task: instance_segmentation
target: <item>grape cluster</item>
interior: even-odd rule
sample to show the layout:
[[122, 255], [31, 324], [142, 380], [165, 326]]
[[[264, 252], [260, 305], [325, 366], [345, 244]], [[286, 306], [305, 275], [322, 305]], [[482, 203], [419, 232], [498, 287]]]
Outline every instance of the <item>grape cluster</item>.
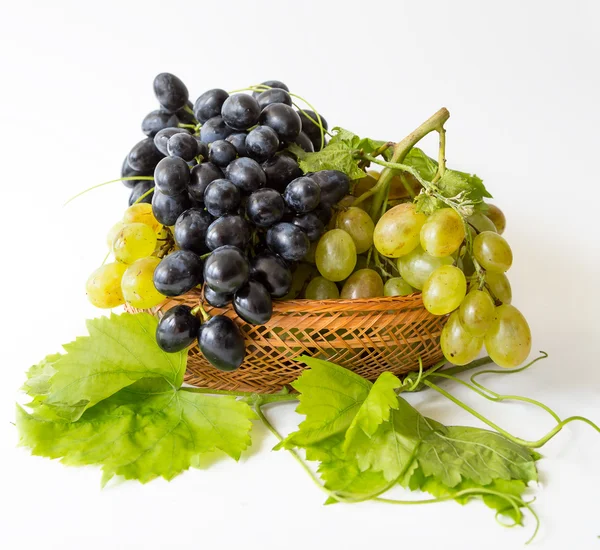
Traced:
[[[206, 91], [191, 105], [185, 85], [175, 75], [163, 74], [156, 76], [154, 89], [161, 108], [149, 114], [141, 125], [148, 138], [134, 146], [123, 165], [123, 177], [152, 175], [155, 181], [125, 180], [126, 186], [131, 187], [130, 206], [123, 219], [110, 231], [108, 241], [116, 261], [97, 270], [88, 280], [88, 297], [98, 307], [114, 307], [125, 302], [139, 309], [153, 308], [167, 297], [180, 296], [203, 284], [204, 301], [217, 308], [231, 304], [239, 317], [250, 324], [265, 324], [272, 316], [272, 300], [286, 297], [291, 289], [297, 264], [307, 257], [312, 243], [318, 240], [332, 216], [332, 207], [349, 192], [349, 178], [341, 172], [326, 171], [304, 176], [294, 155], [287, 150], [292, 142], [309, 152], [322, 148], [327, 121], [312, 111], [295, 110], [288, 87], [279, 81], [267, 81], [251, 94], [239, 93], [229, 94], [220, 88]], [[235, 370], [244, 359], [244, 339], [236, 324], [227, 316], [215, 315], [200, 322], [201, 309], [179, 305], [164, 313], [156, 334], [159, 347], [168, 352], [180, 351], [196, 341], [207, 360], [220, 370]]]

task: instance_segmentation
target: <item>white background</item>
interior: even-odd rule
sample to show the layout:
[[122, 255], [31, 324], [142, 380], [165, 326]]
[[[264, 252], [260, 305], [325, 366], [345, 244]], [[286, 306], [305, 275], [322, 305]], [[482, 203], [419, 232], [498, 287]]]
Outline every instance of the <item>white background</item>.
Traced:
[[[131, 482], [100, 489], [100, 473], [96, 468], [72, 469], [15, 448], [14, 405], [25, 369], [84, 331], [84, 319], [99, 314], [86, 301], [83, 282], [105, 256], [105, 233], [126, 207], [127, 193], [120, 184], [97, 190], [62, 209], [63, 200], [89, 186], [118, 176], [122, 158], [141, 136], [139, 125], [145, 113], [155, 108], [151, 82], [157, 72], [172, 71], [186, 81], [193, 99], [210, 87], [233, 89], [274, 77], [317, 105], [330, 122], [375, 138], [398, 140], [443, 105], [452, 111], [447, 127], [449, 165], [480, 174], [509, 219], [506, 235], [516, 256], [511, 273], [515, 303], [530, 320], [535, 348], [548, 351], [551, 357], [526, 373], [493, 382], [499, 390], [536, 397], [553, 406], [561, 416], [580, 413], [600, 422], [600, 369], [598, 363], [600, 292], [599, 157], [600, 113], [598, 5], [596, 1], [414, 2], [255, 2], [150, 2], [20, 2], [3, 3], [0, 25], [0, 210], [2, 223], [0, 428], [1, 432], [0, 546], [7, 549], [54, 549], [287, 548], [507, 548], [520, 547], [533, 530], [530, 516], [524, 529], [504, 529], [495, 524], [492, 512], [479, 503], [400, 507], [373, 504], [322, 506], [323, 496], [287, 454], [268, 452], [275, 439], [256, 428], [254, 449], [238, 464], [226, 460], [205, 471], [192, 470], [170, 483], [160, 480], [143, 487]], [[599, 547], [600, 436], [584, 425], [571, 424], [543, 452], [536, 508], [544, 525], [534, 547], [587, 549]], [[456, 390], [507, 429], [535, 439], [552, 427], [549, 417], [521, 404], [494, 405]], [[428, 393], [413, 397], [426, 413], [447, 423], [476, 423], [442, 398]], [[284, 432], [294, 428], [293, 407], [281, 406], [275, 422]], [[435, 154], [435, 139], [425, 145]]]

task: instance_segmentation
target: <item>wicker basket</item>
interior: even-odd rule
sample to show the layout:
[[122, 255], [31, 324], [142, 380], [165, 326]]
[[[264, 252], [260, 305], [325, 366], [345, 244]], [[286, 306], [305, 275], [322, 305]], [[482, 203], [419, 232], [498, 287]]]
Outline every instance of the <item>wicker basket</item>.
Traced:
[[[298, 378], [305, 366], [294, 359], [304, 354], [332, 361], [356, 372], [367, 379], [374, 380], [384, 371], [403, 374], [418, 368], [418, 360], [420, 356], [426, 368], [443, 358], [438, 339], [446, 319], [430, 314], [423, 306], [420, 293], [404, 297], [386, 297], [370, 299], [317, 301], [311, 300], [274, 301], [273, 317], [265, 325], [257, 326], [246, 323], [238, 317], [232, 308], [218, 309], [205, 304], [206, 311], [211, 314], [224, 314], [235, 320], [244, 334], [246, 342], [246, 359], [236, 372], [222, 372], [209, 365], [196, 346], [190, 349], [185, 381], [193, 385], [218, 389], [275, 393]], [[185, 295], [168, 299], [151, 312], [158, 316], [177, 304], [196, 305], [202, 300], [201, 290], [195, 290]]]

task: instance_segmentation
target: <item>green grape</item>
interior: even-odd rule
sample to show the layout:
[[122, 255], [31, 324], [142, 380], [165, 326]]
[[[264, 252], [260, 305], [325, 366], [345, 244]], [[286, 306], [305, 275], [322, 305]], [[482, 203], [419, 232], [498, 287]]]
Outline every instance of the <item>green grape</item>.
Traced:
[[459, 318], [459, 312], [455, 312], [451, 314], [442, 331], [440, 339], [440, 344], [445, 358], [451, 363], [455, 365], [464, 365], [474, 360], [480, 352], [483, 346], [484, 338], [471, 335], [462, 325]]
[[340, 295], [337, 285], [333, 282], [326, 279], [324, 277], [318, 276], [310, 281], [305, 291], [305, 299], [320, 300], [339, 299]]
[[444, 315], [453, 311], [460, 305], [466, 294], [466, 280], [462, 271], [456, 267], [451, 265], [444, 265], [435, 270], [427, 280], [423, 286], [422, 295], [424, 306], [431, 313], [435, 315]]
[[527, 321], [517, 308], [511, 305], [502, 305], [496, 308], [494, 320], [484, 339], [487, 352], [492, 360], [501, 367], [510, 368], [517, 367], [527, 358], [531, 350], [531, 333]]
[[498, 233], [501, 234], [505, 231], [506, 225], [506, 219], [504, 214], [501, 209], [496, 206], [492, 204], [488, 204], [488, 210], [486, 211], [486, 215], [494, 224], [496, 228]]
[[292, 282], [289, 292], [280, 300], [292, 300], [297, 298], [301, 295], [303, 290], [316, 273], [316, 269], [315, 266], [304, 262], [299, 262], [292, 274]]
[[511, 267], [513, 259], [512, 251], [506, 240], [498, 234], [490, 231], [484, 231], [475, 237], [473, 244], [473, 255], [482, 267], [488, 271], [496, 273], [502, 273], [506, 271]]
[[463, 300], [458, 311], [460, 321], [465, 330], [473, 336], [478, 337], [483, 337], [493, 322], [495, 313], [495, 305], [489, 294], [483, 291], [475, 289], [470, 291]]
[[449, 256], [457, 250], [465, 238], [465, 229], [461, 216], [454, 210], [450, 208], [443, 208], [433, 212], [427, 219], [420, 231], [420, 242], [423, 249], [429, 254], [435, 257], [442, 257]]
[[413, 251], [406, 255], [398, 258], [397, 263], [398, 270], [402, 278], [409, 284], [420, 291], [429, 277], [435, 270], [443, 265], [449, 265], [454, 263], [453, 258], [449, 256], [445, 257], [436, 257], [432, 256], [423, 250], [419, 244]]
[[352, 237], [356, 247], [356, 253], [360, 254], [367, 251], [371, 247], [373, 243], [374, 223], [368, 213], [357, 207], [350, 207], [338, 214], [336, 224], [337, 228], [344, 230]]
[[321, 275], [332, 282], [341, 281], [347, 278], [352, 272], [355, 266], [357, 260], [356, 249], [354, 242], [348, 233], [340, 229], [332, 229], [324, 234], [319, 241], [317, 247], [315, 255], [316, 265]]
[[115, 224], [112, 227], [108, 232], [106, 241], [108, 245], [109, 249], [113, 250], [112, 249], [114, 241], [117, 235], [120, 231], [126, 224], [124, 222], [120, 221]]
[[125, 212], [123, 218], [123, 222], [128, 224], [131, 223], [143, 223], [152, 228], [154, 232], [158, 232], [162, 226], [156, 219], [153, 214], [152, 205], [147, 203], [137, 203], [129, 207]]
[[474, 228], [479, 233], [485, 231], [491, 231], [497, 233], [497, 229], [493, 222], [484, 214], [480, 212], [476, 212], [471, 216], [467, 218], [468, 224]]
[[149, 256], [154, 252], [157, 241], [156, 233], [147, 225], [142, 223], [127, 224], [116, 234], [112, 249], [116, 260], [126, 264], [131, 264], [137, 260]]
[[384, 296], [405, 296], [413, 293], [416, 290], [409, 285], [405, 280], [400, 277], [395, 277], [388, 279], [384, 286]]
[[123, 275], [127, 268], [125, 264], [117, 262], [102, 265], [91, 274], [86, 283], [86, 293], [90, 302], [95, 306], [99, 308], [113, 308], [123, 304], [124, 299], [121, 287], [121, 282]]
[[347, 280], [343, 287], [340, 295], [342, 299], [350, 299], [371, 298], [383, 296], [384, 292], [384, 286], [380, 275], [375, 271], [371, 269], [361, 269], [352, 274]]
[[373, 237], [375, 246], [379, 253], [385, 256], [393, 258], [397, 258], [407, 254], [414, 250], [419, 243], [421, 228], [426, 221], [426, 217], [423, 213], [417, 212], [413, 203], [404, 203], [394, 207], [386, 212], [379, 220], [375, 228]]
[[136, 261], [128, 267], [123, 276], [121, 283], [122, 290], [125, 301], [135, 308], [142, 309], [149, 309], [154, 307], [161, 303], [166, 297], [158, 292], [154, 285], [153, 278], [154, 270], [161, 260], [155, 257], [146, 257]]
[[512, 301], [512, 291], [510, 283], [507, 277], [504, 273], [499, 273], [487, 272], [485, 276], [485, 281], [488, 288], [492, 295], [492, 297], [498, 300], [503, 304], [510, 304]]
[[457, 267], [464, 273], [466, 277], [469, 277], [475, 273], [475, 269], [472, 258], [470, 254], [466, 254], [463, 256], [458, 258], [456, 262]]

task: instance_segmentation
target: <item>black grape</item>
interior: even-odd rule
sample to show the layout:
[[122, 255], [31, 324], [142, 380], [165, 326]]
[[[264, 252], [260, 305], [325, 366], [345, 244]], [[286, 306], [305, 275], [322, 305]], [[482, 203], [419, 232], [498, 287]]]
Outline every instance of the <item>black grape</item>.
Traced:
[[156, 147], [152, 138], [145, 138], [145, 139], [137, 143], [131, 150], [128, 156], [128, 164], [133, 169], [142, 172], [147, 172], [152, 171], [164, 156]]
[[204, 162], [194, 167], [193, 167], [190, 173], [190, 177], [189, 192], [194, 199], [200, 202], [204, 202], [204, 194], [207, 187], [212, 181], [223, 177], [223, 173], [220, 168], [209, 162]]
[[273, 88], [263, 92], [259, 94], [256, 98], [261, 110], [265, 108], [268, 105], [274, 103], [283, 103], [292, 106], [292, 98], [286, 90], [279, 88]]
[[178, 296], [186, 293], [198, 285], [202, 283], [203, 271], [202, 262], [199, 256], [191, 251], [183, 250], [178, 250], [170, 254], [163, 258], [156, 268], [153, 275], [154, 284], [157, 290], [166, 296]]
[[330, 207], [340, 201], [343, 197], [349, 193], [350, 181], [347, 175], [341, 171], [333, 170], [322, 170], [311, 174], [311, 179], [317, 183], [321, 189], [321, 203]]
[[176, 127], [180, 121], [180, 120], [176, 114], [169, 113], [160, 109], [151, 112], [144, 118], [141, 125], [143, 133], [152, 138], [161, 130], [170, 127]]
[[227, 126], [235, 130], [245, 130], [255, 125], [258, 121], [261, 109], [256, 99], [249, 95], [241, 93], [237, 93], [228, 97], [223, 104], [221, 111], [221, 115]]
[[199, 96], [194, 105], [193, 109], [195, 117], [201, 124], [211, 118], [220, 115], [222, 106], [225, 101], [230, 95], [223, 89], [211, 89]]
[[167, 73], [161, 73], [155, 77], [153, 85], [155, 95], [162, 107], [166, 110], [173, 113], [184, 107], [187, 103], [189, 94], [187, 88], [181, 80], [173, 74]]
[[304, 230], [311, 242], [317, 241], [324, 232], [325, 226], [319, 217], [318, 214], [313, 211], [297, 217], [293, 218], [292, 223]]
[[314, 212], [325, 226], [329, 223], [332, 217], [333, 213], [331, 207], [321, 203], [317, 207], [313, 212]]
[[192, 161], [199, 153], [198, 141], [191, 135], [186, 133], [177, 133], [170, 138], [167, 143], [167, 152], [170, 157], [177, 157], [181, 158], [187, 162]]
[[[136, 184], [132, 190], [130, 195], [128, 204], [130, 206], [137, 202], [139, 198], [149, 191], [154, 187], [154, 182], [146, 180], [143, 180]], [[139, 202], [146, 203], [151, 203], [153, 199], [154, 192], [150, 193]]]
[[220, 293], [213, 290], [207, 285], [204, 285], [204, 300], [214, 307], [221, 308], [225, 306], [231, 302], [233, 298], [233, 294], [224, 293]]
[[165, 195], [157, 191], [154, 193], [151, 201], [153, 214], [157, 221], [166, 226], [173, 226], [180, 215], [187, 210], [192, 207], [192, 201], [188, 193], [184, 192], [178, 195], [172, 196]]
[[[288, 92], [289, 92], [289, 89], [287, 85], [280, 81], [276, 80], [268, 80], [261, 83], [263, 86], [267, 86], [271, 88], [275, 88], [282, 89]], [[254, 91], [252, 95], [256, 98], [257, 97], [263, 92], [259, 91]]]
[[315, 209], [319, 204], [321, 196], [321, 190], [318, 184], [309, 177], [303, 176], [296, 179], [289, 183], [284, 192], [284, 199], [288, 206], [296, 212], [301, 213], [305, 213]]
[[302, 173], [296, 160], [285, 154], [279, 154], [263, 163], [262, 167], [266, 176], [266, 186], [277, 190], [283, 192], [288, 183], [294, 179], [301, 176]]
[[237, 369], [242, 363], [245, 356], [245, 347], [243, 335], [235, 323], [229, 318], [222, 315], [216, 315], [201, 325], [198, 334], [198, 341], [200, 350], [206, 359], [215, 367], [220, 370], [229, 372]]
[[249, 265], [247, 259], [240, 249], [233, 246], [224, 246], [214, 250], [206, 260], [204, 267], [204, 279], [207, 285], [215, 291], [222, 293], [234, 293], [247, 281], [249, 273]]
[[260, 114], [259, 124], [271, 127], [278, 135], [281, 142], [290, 142], [294, 141], [300, 132], [302, 126], [300, 118], [295, 110], [288, 105], [281, 103], [273, 103], [264, 108]]
[[212, 222], [207, 231], [205, 241], [207, 246], [210, 250], [214, 250], [224, 246], [233, 246], [242, 249], [246, 246], [249, 241], [251, 235], [250, 228], [247, 221], [239, 215], [225, 215]]
[[177, 218], [173, 233], [175, 242], [180, 249], [185, 250], [189, 250], [199, 255], [205, 254], [208, 250], [205, 241], [207, 230], [214, 219], [208, 212], [202, 209], [192, 208], [185, 211]]
[[253, 258], [251, 262], [251, 267], [250, 276], [262, 284], [274, 298], [280, 298], [286, 295], [290, 290], [292, 283], [292, 275], [291, 271], [283, 259], [272, 253], [267, 252], [258, 255]]
[[281, 222], [273, 226], [268, 230], [266, 239], [267, 245], [271, 251], [279, 255], [286, 260], [291, 261], [299, 261], [305, 257], [310, 247], [310, 242], [305, 232], [294, 224], [285, 222]]
[[[315, 112], [310, 110], [297, 111], [302, 123], [302, 131], [308, 136], [312, 143], [315, 151], [321, 151], [321, 130], [315, 122], [319, 121]], [[328, 124], [324, 117], [319, 114], [321, 124], [326, 131], [328, 128]], [[309, 117], [315, 121], [310, 120]]]
[[167, 145], [170, 138], [174, 135], [180, 133], [189, 134], [188, 130], [182, 128], [172, 127], [161, 129], [154, 137], [154, 143], [157, 149], [164, 155], [168, 155], [168, 150]]
[[[141, 172], [133, 169], [129, 166], [128, 161], [128, 157], [125, 157], [121, 169], [121, 178], [127, 177], [146, 176], [151, 176], [154, 171], [145, 172]], [[129, 188], [133, 188], [139, 183], [143, 181], [150, 181], [148, 180], [126, 180], [122, 182], [125, 187]]]
[[168, 310], [159, 321], [156, 332], [156, 342], [163, 351], [171, 353], [181, 351], [191, 345], [197, 337], [200, 326], [200, 321], [191, 312], [191, 308], [185, 305], [178, 305]]
[[243, 157], [231, 162], [226, 169], [226, 177], [243, 192], [250, 193], [260, 188], [265, 186], [266, 180], [266, 176], [260, 165], [252, 159]]
[[252, 158], [258, 162], [262, 162], [267, 160], [274, 156], [278, 151], [280, 142], [277, 133], [271, 128], [267, 126], [258, 126], [248, 133], [245, 144], [248, 156]]
[[246, 212], [247, 216], [252, 223], [259, 227], [268, 227], [278, 222], [282, 219], [285, 208], [285, 204], [283, 198], [280, 193], [273, 189], [265, 188], [253, 192], [248, 198], [246, 204]]
[[301, 131], [293, 142], [301, 147], [304, 151], [309, 152], [314, 152], [314, 148], [313, 144], [310, 139], [305, 133]]
[[270, 294], [262, 284], [256, 281], [250, 280], [235, 293], [233, 301], [234, 308], [239, 317], [251, 324], [257, 325], [261, 325], [267, 322], [272, 316], [272, 302]]
[[215, 116], [206, 121], [202, 126], [200, 130], [200, 137], [202, 142], [207, 143], [211, 143], [218, 140], [225, 139], [231, 134], [233, 130], [227, 126], [221, 116]]
[[230, 135], [226, 138], [226, 141], [230, 142], [235, 148], [239, 157], [247, 156], [246, 141], [247, 133], [243, 132], [237, 132]]
[[221, 167], [225, 167], [226, 166], [237, 157], [237, 150], [233, 144], [226, 140], [218, 140], [211, 143], [208, 159], [214, 164]]
[[216, 179], [207, 186], [204, 195], [204, 203], [206, 208], [213, 216], [218, 217], [233, 212], [239, 207], [241, 200], [241, 194], [239, 188], [227, 179]]
[[187, 187], [190, 182], [190, 172], [189, 168], [184, 160], [180, 158], [165, 157], [161, 160], [156, 167], [154, 173], [154, 184], [157, 190], [164, 194], [171, 196], [178, 195], [188, 190]]

